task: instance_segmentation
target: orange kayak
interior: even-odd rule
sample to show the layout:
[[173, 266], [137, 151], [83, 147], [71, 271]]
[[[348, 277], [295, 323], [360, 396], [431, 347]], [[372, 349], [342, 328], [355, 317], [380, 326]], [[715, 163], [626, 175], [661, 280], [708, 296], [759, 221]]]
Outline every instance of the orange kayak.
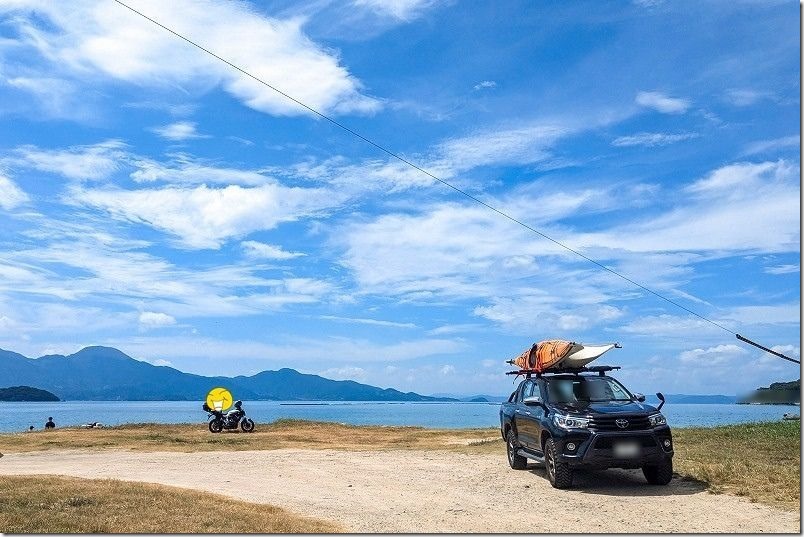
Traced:
[[509, 362], [516, 366], [521, 370], [526, 371], [542, 372], [554, 368], [575, 368], [582, 367], [618, 345], [613, 343], [600, 345], [585, 345], [563, 340], [546, 340], [534, 344], [513, 360]]

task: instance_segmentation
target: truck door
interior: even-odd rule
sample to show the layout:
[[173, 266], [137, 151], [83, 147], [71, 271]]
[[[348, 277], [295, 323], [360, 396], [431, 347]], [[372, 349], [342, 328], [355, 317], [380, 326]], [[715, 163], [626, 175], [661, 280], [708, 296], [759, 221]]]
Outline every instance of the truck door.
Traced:
[[[543, 451], [540, 440], [546, 412], [544, 407], [540, 405], [533, 405], [528, 407], [531, 413], [530, 417], [532, 425], [531, 433], [533, 441], [532, 448], [539, 451]], [[538, 397], [542, 401], [546, 401], [545, 393], [546, 387], [543, 379], [537, 379], [534, 383], [534, 387], [531, 396]]]
[[532, 447], [534, 443], [538, 444], [537, 438], [534, 434], [536, 426], [533, 419], [533, 412], [536, 407], [525, 405], [523, 401], [526, 397], [530, 397], [534, 390], [535, 382], [531, 380], [527, 380], [523, 382], [517, 395], [517, 402], [515, 410], [515, 420], [518, 437], [520, 444], [527, 447]]

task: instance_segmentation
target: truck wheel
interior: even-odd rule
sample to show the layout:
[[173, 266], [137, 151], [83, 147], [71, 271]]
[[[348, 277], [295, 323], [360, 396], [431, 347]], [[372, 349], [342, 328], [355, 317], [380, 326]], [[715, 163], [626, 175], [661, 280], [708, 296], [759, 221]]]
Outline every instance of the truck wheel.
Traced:
[[657, 465], [644, 466], [642, 469], [644, 475], [648, 483], [655, 485], [667, 485], [671, 481], [673, 472], [672, 459], [667, 459]]
[[527, 465], [527, 458], [517, 454], [518, 444], [516, 436], [513, 430], [509, 430], [506, 437], [506, 441], [508, 461], [511, 468], [517, 470], [525, 469]]
[[570, 467], [565, 463], [558, 460], [556, 444], [552, 438], [548, 438], [545, 444], [545, 464], [547, 471], [549, 481], [554, 488], [563, 489], [571, 487], [573, 478], [573, 473]]

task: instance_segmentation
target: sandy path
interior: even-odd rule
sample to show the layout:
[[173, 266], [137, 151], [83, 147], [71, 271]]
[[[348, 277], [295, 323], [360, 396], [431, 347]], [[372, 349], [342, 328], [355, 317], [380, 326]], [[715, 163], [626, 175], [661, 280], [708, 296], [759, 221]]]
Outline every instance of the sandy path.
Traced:
[[[677, 480], [667, 487], [648, 487], [638, 471], [607, 471], [579, 475], [575, 490], [561, 491], [551, 488], [540, 468], [520, 472], [509, 469], [504, 455], [465, 455], [419, 451], [357, 452], [285, 449], [272, 451], [181, 453], [94, 452], [56, 451], [6, 455], [0, 459], [0, 474], [55, 474], [91, 478], [113, 478], [166, 484], [220, 493], [250, 501], [270, 503], [299, 513], [340, 522], [352, 531], [374, 532], [799, 532], [799, 514], [762, 506], [734, 496], [709, 494], [693, 483]], [[216, 473], [224, 468], [232, 472], [226, 475]]]

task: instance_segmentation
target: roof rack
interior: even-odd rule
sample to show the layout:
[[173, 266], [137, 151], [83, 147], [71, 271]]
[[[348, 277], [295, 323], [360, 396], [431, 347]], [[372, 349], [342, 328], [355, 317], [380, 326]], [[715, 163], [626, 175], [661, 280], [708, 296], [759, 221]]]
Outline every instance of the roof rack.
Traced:
[[520, 370], [508, 372], [505, 375], [523, 375], [527, 378], [531, 378], [532, 374], [538, 378], [545, 374], [578, 374], [582, 372], [595, 372], [599, 374], [599, 376], [605, 376], [605, 372], [621, 369], [621, 366], [613, 366], [601, 365], [599, 366], [590, 366], [574, 368], [561, 368], [549, 369], [542, 372], [538, 372], [531, 370]]

